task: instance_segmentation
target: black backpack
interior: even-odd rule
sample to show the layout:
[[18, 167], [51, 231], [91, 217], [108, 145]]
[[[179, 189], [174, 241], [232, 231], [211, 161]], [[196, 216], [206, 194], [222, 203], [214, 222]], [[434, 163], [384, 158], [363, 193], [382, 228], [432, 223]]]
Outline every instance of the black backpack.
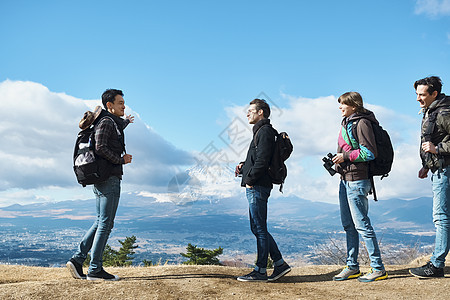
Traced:
[[[287, 133], [285, 132], [278, 133], [273, 127], [275, 134], [275, 144], [273, 153], [269, 167], [269, 175], [273, 184], [279, 184], [280, 186], [279, 191], [282, 192], [284, 182], [287, 175], [287, 168], [285, 162], [290, 156], [293, 151], [293, 146], [289, 137]], [[255, 144], [256, 142], [256, 137], [258, 131], [255, 135]]]
[[[105, 159], [95, 154], [95, 140], [94, 138], [96, 125], [91, 125], [87, 128], [79, 132], [75, 144], [73, 158], [73, 167], [77, 180], [83, 187], [105, 181], [110, 175], [111, 164]], [[118, 132], [119, 132], [116, 124], [111, 117], [106, 117], [112, 120]]]
[[[390, 137], [386, 130], [383, 129], [382, 126], [375, 122], [371, 122], [375, 138], [378, 155], [373, 161], [369, 161], [369, 165], [368, 174], [372, 184], [372, 191], [374, 196], [374, 200], [377, 201], [377, 199], [373, 177], [376, 176], [381, 176], [380, 180], [386, 177], [388, 177], [391, 170], [394, 158], [394, 152]], [[357, 133], [356, 128], [358, 121], [356, 121], [352, 126], [352, 133]], [[357, 134], [353, 134], [353, 135], [358, 142]]]

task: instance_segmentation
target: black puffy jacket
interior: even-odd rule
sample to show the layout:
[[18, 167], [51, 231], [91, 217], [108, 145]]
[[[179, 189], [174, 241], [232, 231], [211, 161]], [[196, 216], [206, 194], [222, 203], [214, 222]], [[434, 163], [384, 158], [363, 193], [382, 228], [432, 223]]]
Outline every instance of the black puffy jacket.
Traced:
[[252, 186], [256, 185], [273, 188], [273, 185], [270, 177], [268, 171], [271, 159], [273, 154], [275, 143], [275, 132], [270, 123], [270, 119], [262, 119], [253, 126], [253, 137], [248, 150], [246, 159], [242, 168], [242, 177], [241, 186], [245, 187], [246, 184]]

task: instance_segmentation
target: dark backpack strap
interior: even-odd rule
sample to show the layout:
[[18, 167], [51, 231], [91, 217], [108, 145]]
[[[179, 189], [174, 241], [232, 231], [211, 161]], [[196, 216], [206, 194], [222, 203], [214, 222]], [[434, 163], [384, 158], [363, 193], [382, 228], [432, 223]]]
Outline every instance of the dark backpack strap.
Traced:
[[[425, 131], [422, 136], [423, 139], [427, 142], [431, 142], [431, 138], [432, 134], [435, 129], [436, 125], [437, 116], [439, 112], [439, 109], [437, 109], [430, 113], [427, 121], [427, 127]], [[426, 151], [425, 156], [426, 161], [430, 161], [432, 158], [432, 153]]]
[[265, 124], [263, 125], [258, 129], [253, 138], [253, 140], [255, 147], [257, 147], [256, 140], [256, 138], [259, 132], [262, 128], [266, 126], [270, 126], [274, 131], [275, 135], [279, 134], [278, 133], [272, 126], [269, 125], [271, 124]]
[[427, 122], [427, 127], [423, 135], [424, 140], [428, 142], [431, 141], [431, 136], [436, 126], [436, 122], [438, 113], [439, 112], [437, 108], [436, 110], [430, 113]]
[[[354, 138], [357, 142], [359, 145], [359, 140], [357, 134], [357, 126], [360, 120], [361, 119], [359, 119], [355, 120], [352, 124], [352, 127], [351, 128], [352, 134]], [[350, 138], [349, 139], [350, 141]]]
[[374, 177], [372, 176], [368, 179], [370, 179], [371, 185], [371, 191], [370, 189], [369, 194], [372, 194], [373, 192], [374, 201], [378, 201], [377, 198], [375, 187], [374, 181]]

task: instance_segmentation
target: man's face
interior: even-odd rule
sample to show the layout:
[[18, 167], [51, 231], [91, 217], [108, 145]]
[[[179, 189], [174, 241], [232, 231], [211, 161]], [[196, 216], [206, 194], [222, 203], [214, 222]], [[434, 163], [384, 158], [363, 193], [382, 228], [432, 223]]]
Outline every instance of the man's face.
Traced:
[[340, 103], [339, 107], [340, 111], [341, 109], [342, 117], [348, 117], [353, 114], [356, 110], [356, 108], [352, 106], [346, 104]]
[[247, 112], [247, 117], [249, 124], [255, 124], [262, 119], [263, 119], [263, 111], [260, 109], [258, 112], [255, 104], [251, 104]]
[[107, 102], [108, 111], [114, 115], [120, 117], [124, 116], [125, 112], [125, 104], [123, 97], [120, 95], [116, 95], [113, 103], [111, 102]]
[[421, 108], [426, 108], [436, 99], [437, 95], [437, 91], [435, 91], [431, 94], [429, 94], [427, 85], [418, 85], [416, 89], [417, 99]]

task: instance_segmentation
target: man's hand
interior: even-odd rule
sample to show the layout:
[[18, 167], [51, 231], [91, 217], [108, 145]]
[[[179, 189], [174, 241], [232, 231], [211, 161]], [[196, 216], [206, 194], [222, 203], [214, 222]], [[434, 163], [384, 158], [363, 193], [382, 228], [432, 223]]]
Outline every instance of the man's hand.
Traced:
[[243, 163], [240, 163], [240, 164], [236, 166], [235, 171], [235, 177], [237, 177], [241, 172], [242, 166], [243, 168]]
[[125, 154], [123, 157], [124, 161], [124, 165], [125, 164], [131, 163], [132, 159], [132, 155], [128, 154]]
[[126, 115], [126, 119], [130, 121], [130, 123], [134, 123], [134, 116], [130, 115]]
[[427, 176], [429, 169], [427, 168], [422, 167], [419, 171], [418, 176], [421, 179], [427, 178]]
[[437, 154], [436, 148], [434, 144], [431, 142], [425, 142], [423, 143], [422, 144], [422, 149], [423, 151], [435, 154]]
[[341, 162], [345, 162], [344, 161], [343, 153], [337, 153], [332, 159], [333, 163], [338, 164], [343, 163]]

